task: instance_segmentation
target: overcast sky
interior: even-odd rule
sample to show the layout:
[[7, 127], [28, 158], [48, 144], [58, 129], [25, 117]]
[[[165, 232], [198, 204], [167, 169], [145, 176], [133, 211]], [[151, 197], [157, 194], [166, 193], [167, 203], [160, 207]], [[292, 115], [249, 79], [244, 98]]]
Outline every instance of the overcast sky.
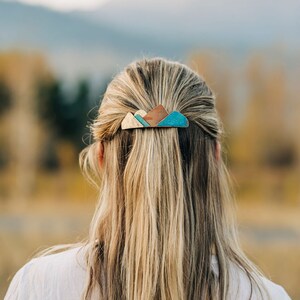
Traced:
[[22, 2], [27, 4], [40, 5], [48, 7], [54, 9], [62, 11], [79, 10], [92, 10], [101, 6], [101, 5], [110, 0], [18, 0], [18, 2]]

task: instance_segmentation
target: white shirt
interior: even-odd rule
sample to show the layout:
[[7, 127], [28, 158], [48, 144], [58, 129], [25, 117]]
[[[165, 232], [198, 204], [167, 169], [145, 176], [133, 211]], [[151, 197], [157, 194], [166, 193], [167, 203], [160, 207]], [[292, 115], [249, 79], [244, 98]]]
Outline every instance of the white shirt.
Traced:
[[[12, 280], [6, 294], [4, 300], [77, 300], [81, 299], [81, 295], [86, 281], [86, 270], [84, 258], [84, 247], [77, 247], [72, 249], [49, 255], [32, 259], [16, 272]], [[233, 263], [230, 269], [230, 284], [228, 300], [239, 299], [249, 299], [250, 293], [250, 284], [248, 278], [244, 272]], [[262, 278], [264, 283], [271, 296], [271, 300], [292, 300], [282, 286], [276, 284], [266, 278]], [[211, 263], [213, 271], [218, 275], [218, 267], [216, 255], [212, 255]], [[251, 300], [262, 299], [255, 292]]]

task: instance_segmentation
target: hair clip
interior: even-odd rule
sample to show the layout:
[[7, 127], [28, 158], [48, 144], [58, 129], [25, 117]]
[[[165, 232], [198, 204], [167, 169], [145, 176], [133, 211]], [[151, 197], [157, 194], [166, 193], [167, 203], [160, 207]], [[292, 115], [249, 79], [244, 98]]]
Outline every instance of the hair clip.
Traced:
[[151, 128], [156, 127], [188, 127], [189, 125], [188, 119], [184, 115], [177, 111], [174, 111], [168, 114], [165, 109], [162, 105], [158, 105], [147, 113], [141, 109], [137, 111], [133, 114], [129, 112], [126, 115], [121, 124], [121, 128], [124, 129], [147, 128], [147, 127]]

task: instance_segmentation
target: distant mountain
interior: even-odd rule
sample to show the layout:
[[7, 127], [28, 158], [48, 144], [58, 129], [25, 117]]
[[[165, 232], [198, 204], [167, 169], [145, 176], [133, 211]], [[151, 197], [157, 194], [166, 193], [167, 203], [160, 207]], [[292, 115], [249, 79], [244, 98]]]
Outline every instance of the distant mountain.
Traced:
[[121, 52], [130, 53], [140, 51], [149, 51], [167, 53], [172, 53], [172, 45], [182, 50], [179, 42], [173, 41], [170, 46], [165, 42], [158, 39], [148, 38], [147, 35], [134, 35], [120, 29], [114, 29], [112, 25], [107, 25], [103, 22], [92, 23], [87, 19], [78, 18], [76, 15], [68, 13], [62, 13], [50, 10], [37, 6], [32, 6], [9, 2], [2, 2], [0, 5], [0, 47], [13, 45], [20, 46], [40, 47], [49, 50], [68, 47], [74, 47], [83, 49], [90, 48], [113, 49], [117, 52]]
[[173, 57], [182, 57], [189, 45], [180, 42], [179, 40], [170, 40], [166, 41], [146, 34], [141, 34], [135, 35], [121, 29], [115, 29], [113, 26], [105, 24], [105, 22], [90, 22], [87, 18], [83, 18], [71, 13], [62, 13], [46, 9], [41, 7], [9, 2], [0, 2], [0, 50], [15, 48], [40, 50], [45, 53], [59, 70], [59, 71], [72, 73], [77, 72], [90, 72], [93, 68], [99, 72], [99, 68], [104, 69], [108, 72], [113, 66], [125, 64], [131, 59], [145, 55], [159, 55]]
[[207, 1], [191, 0], [125, 0], [109, 0], [97, 10], [92, 12], [81, 14], [97, 22], [106, 22], [128, 31], [137, 33], [146, 32], [155, 36], [159, 35], [165, 38], [175, 38], [199, 46], [209, 46], [236, 51], [247, 50], [259, 47], [269, 46], [273, 43], [284, 43], [289, 47], [300, 46], [300, 0], [288, 0], [284, 1], [276, 0], [253, 0], [249, 1], [231, 0], [211, 0]]
[[40, 50], [47, 55], [48, 59], [58, 72], [71, 77], [81, 74], [100, 74], [105, 77], [134, 59], [143, 56], [165, 56], [172, 59], [184, 60], [188, 52], [197, 48], [210, 48], [216, 50], [226, 51], [236, 57], [243, 56], [253, 49], [268, 46], [278, 42], [297, 52], [300, 48], [300, 1], [294, 0], [281, 1], [277, 0], [267, 0], [263, 1], [215, 0], [206, 1], [192, 0], [150, 0], [110, 0], [94, 12], [84, 12], [61, 13], [37, 6], [25, 5], [14, 2], [0, 2], [0, 50], [15, 48]]

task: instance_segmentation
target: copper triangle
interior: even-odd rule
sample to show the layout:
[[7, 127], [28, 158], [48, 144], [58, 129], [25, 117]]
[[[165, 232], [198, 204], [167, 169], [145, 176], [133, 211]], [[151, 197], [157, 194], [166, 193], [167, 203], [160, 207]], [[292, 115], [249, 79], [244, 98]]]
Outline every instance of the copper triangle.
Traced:
[[144, 120], [152, 126], [156, 126], [161, 120], [165, 118], [168, 114], [163, 106], [160, 104], [150, 111], [144, 116], [143, 117]]

